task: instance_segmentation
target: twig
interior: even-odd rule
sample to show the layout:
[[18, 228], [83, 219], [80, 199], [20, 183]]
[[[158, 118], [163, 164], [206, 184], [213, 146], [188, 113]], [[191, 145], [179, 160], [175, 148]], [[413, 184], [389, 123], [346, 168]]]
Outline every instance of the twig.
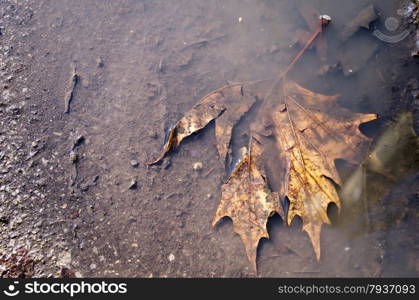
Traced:
[[[284, 80], [286, 75], [288, 74], [297, 62], [314, 42], [317, 38], [322, 32], [324, 27], [325, 27], [331, 22], [331, 18], [327, 15], [323, 15], [319, 17], [320, 21], [320, 23], [316, 30], [312, 35], [305, 45], [287, 67], [283, 72], [281, 72], [277, 79], [272, 85], [268, 93], [267, 92], [267, 97], [270, 97], [273, 93], [274, 88], [275, 88], [280, 80]], [[259, 82], [261, 82], [271, 80], [273, 79], [266, 79]], [[256, 81], [252, 83], [258, 83], [258, 81]]]
[[320, 23], [318, 27], [306, 44], [300, 51], [290, 64], [287, 67], [279, 76], [279, 79], [283, 78], [293, 67], [297, 61], [301, 58], [308, 48], [310, 48], [313, 43], [322, 32], [324, 27], [325, 27], [331, 22], [331, 18], [327, 15], [323, 15], [319, 17], [320, 21]]

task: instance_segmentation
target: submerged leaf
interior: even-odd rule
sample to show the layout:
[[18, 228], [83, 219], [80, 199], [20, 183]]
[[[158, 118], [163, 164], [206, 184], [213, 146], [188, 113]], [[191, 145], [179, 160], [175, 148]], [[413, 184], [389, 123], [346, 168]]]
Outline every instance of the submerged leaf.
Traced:
[[222, 88], [204, 97], [187, 112], [169, 131], [164, 145], [162, 154], [151, 164], [155, 164], [161, 161], [170, 150], [177, 148], [183, 139], [204, 128], [213, 120], [217, 119], [215, 128], [217, 140], [217, 145], [221, 160], [224, 162], [226, 157], [233, 129], [236, 124], [241, 118], [252, 106], [255, 102], [256, 98], [240, 84], [236, 84]]
[[155, 164], [160, 162], [171, 149], [177, 148], [183, 139], [200, 130], [225, 111], [225, 99], [222, 92], [216, 91], [203, 98], [188, 111], [169, 131], [164, 145], [162, 154], [154, 161], [150, 165]]
[[303, 229], [308, 233], [318, 260], [320, 256], [320, 233], [322, 224], [330, 222], [327, 216], [327, 208], [330, 203], [334, 203], [340, 208], [340, 201], [333, 182], [340, 184], [340, 180], [334, 163], [335, 159], [342, 158], [352, 163], [356, 163], [362, 160], [362, 155], [369, 141], [359, 130], [359, 124], [376, 119], [376, 115], [353, 113], [337, 104], [337, 96], [327, 96], [315, 93], [300, 86], [293, 82], [288, 82], [283, 87], [283, 103], [278, 104], [274, 110], [270, 110], [271, 123], [266, 123], [264, 127], [273, 127], [272, 131], [276, 139], [277, 148], [280, 153], [286, 153], [288, 160], [283, 161], [289, 168], [289, 179], [279, 183], [283, 187], [290, 202], [287, 220], [289, 225], [295, 216], [300, 216], [303, 221]]
[[261, 147], [257, 141], [252, 139], [250, 147], [250, 154], [246, 152], [230, 178], [222, 187], [221, 201], [212, 224], [214, 227], [219, 220], [226, 216], [232, 218], [234, 231], [239, 235], [244, 244], [247, 256], [252, 265], [256, 273], [256, 259], [257, 247], [261, 238], [269, 238], [266, 226], [269, 217], [275, 212], [284, 217], [283, 211], [279, 204], [279, 195], [269, 189], [266, 178], [258, 164], [261, 156]]
[[215, 131], [217, 142], [217, 148], [219, 153], [220, 159], [223, 164], [225, 163], [226, 157], [228, 151], [233, 130], [235, 126], [245, 114], [249, 111], [256, 101], [257, 99], [253, 94], [242, 85], [233, 86], [227, 91], [229, 92], [228, 96], [229, 102], [228, 102], [226, 111], [216, 120]]
[[362, 10], [359, 13], [353, 20], [346, 24], [341, 33], [341, 41], [346, 42], [358, 29], [362, 27], [368, 29], [370, 28], [370, 23], [377, 19], [379, 17], [378, 16], [375, 11], [373, 4], [370, 4]]
[[408, 169], [414, 169], [414, 166], [419, 166], [419, 138], [414, 131], [413, 124], [414, 121], [412, 112], [405, 112], [399, 114], [394, 121], [390, 122], [387, 129], [383, 133], [377, 140], [370, 154], [366, 163], [371, 170], [387, 177], [395, 181], [398, 182], [413, 171]]
[[[243, 154], [228, 181], [222, 187], [221, 201], [212, 224], [214, 225], [226, 215], [232, 219], [235, 232], [239, 234], [245, 246], [247, 256], [256, 272], [256, 251], [260, 239], [268, 236], [266, 225], [271, 214], [275, 212], [285, 218], [280, 202], [287, 197], [290, 202], [287, 220], [289, 225], [297, 214], [303, 221], [303, 228], [310, 237], [317, 259], [320, 259], [320, 236], [322, 224], [330, 224], [327, 214], [327, 208], [330, 203], [334, 203], [340, 208], [340, 201], [334, 184], [341, 184], [335, 165], [335, 159], [343, 159], [353, 164], [360, 163], [370, 140], [359, 131], [359, 124], [376, 119], [377, 115], [354, 113], [338, 105], [338, 96], [329, 96], [318, 94], [302, 87], [296, 82], [275, 83], [267, 81], [252, 83], [245, 86], [240, 84], [228, 86], [218, 90], [201, 99], [170, 131], [161, 156], [154, 163], [159, 162], [168, 151], [179, 146], [183, 139], [207, 126], [214, 119], [218, 153], [222, 162], [225, 163], [234, 127], [259, 99], [263, 100], [255, 120], [249, 125], [251, 140], [249, 147]], [[280, 98], [273, 101], [270, 96], [277, 86], [281, 86]]]

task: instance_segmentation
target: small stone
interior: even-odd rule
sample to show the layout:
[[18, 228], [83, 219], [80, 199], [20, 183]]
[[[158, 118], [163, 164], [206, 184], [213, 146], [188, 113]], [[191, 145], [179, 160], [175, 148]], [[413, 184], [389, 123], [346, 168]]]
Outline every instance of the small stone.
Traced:
[[89, 190], [90, 186], [89, 184], [84, 184], [86, 183], [82, 184], [81, 183], [80, 188], [83, 192], [84, 190], [84, 192]]
[[155, 132], [151, 132], [149, 135], [149, 137], [153, 139], [157, 139], [158, 138], [158, 134]]
[[0, 223], [7, 224], [9, 224], [9, 218], [8, 218], [5, 216], [0, 216]]
[[128, 188], [132, 190], [137, 188], [138, 184], [137, 185], [137, 180], [133, 178], [130, 180], [130, 182]]
[[81, 242], [80, 243], [78, 247], [80, 248], [78, 249], [84, 250], [85, 248], [85, 242], [83, 241]]
[[93, 215], [93, 211], [94, 207], [95, 206], [91, 205], [86, 208], [87, 212], [90, 216]]
[[104, 66], [103, 59], [100, 57], [99, 56], [96, 60], [96, 64], [98, 68], [102, 68]]
[[73, 145], [73, 150], [76, 147], [80, 146], [85, 140], [84, 136], [83, 135], [79, 135], [75, 137]]
[[71, 151], [70, 154], [70, 160], [73, 164], [77, 162], [78, 160], [78, 155], [75, 151]]
[[164, 66], [165, 68], [164, 63], [164, 62], [163, 58], [162, 58], [159, 63], [158, 68], [159, 71], [162, 72], [164, 71]]
[[135, 160], [131, 160], [130, 163], [133, 168], [137, 168], [139, 166], [139, 162]]
[[193, 169], [196, 171], [200, 171], [203, 167], [203, 166], [202, 162], [195, 162], [193, 165]]
[[173, 262], [175, 259], [175, 255], [171, 253], [170, 253], [168, 257], [169, 262]]

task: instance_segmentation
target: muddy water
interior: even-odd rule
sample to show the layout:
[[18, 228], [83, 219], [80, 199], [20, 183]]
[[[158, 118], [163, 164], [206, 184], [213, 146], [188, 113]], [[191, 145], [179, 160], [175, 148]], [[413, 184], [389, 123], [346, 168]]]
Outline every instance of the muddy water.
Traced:
[[[85, 143], [78, 148], [80, 156], [75, 184], [67, 189], [69, 197], [78, 204], [79, 212], [78, 235], [72, 239], [72, 267], [86, 276], [253, 276], [242, 245], [229, 220], [214, 229], [210, 225], [219, 200], [224, 170], [217, 157], [212, 126], [189, 139], [160, 165], [148, 169], [144, 164], [157, 155], [163, 141], [165, 129], [172, 125], [198, 100], [209, 92], [230, 82], [240, 82], [273, 77], [282, 71], [301, 48], [296, 42], [297, 32], [311, 29], [298, 9], [306, 1], [217, 1], [128, 1], [80, 1], [37, 1], [34, 8], [37, 25], [34, 43], [36, 68], [42, 76], [39, 80], [50, 92], [48, 98], [53, 129], [64, 133], [65, 140], [55, 141], [70, 149], [73, 136], [84, 135]], [[333, 216], [333, 225], [324, 227], [322, 235], [322, 260], [317, 262], [308, 238], [297, 221], [287, 228], [277, 215], [269, 223], [271, 239], [262, 241], [258, 253], [258, 267], [260, 276], [408, 276], [417, 274], [416, 242], [402, 239], [397, 233], [402, 232], [407, 239], [413, 225], [409, 214], [394, 213], [397, 222], [387, 226], [366, 226], [364, 222], [375, 222], [365, 210], [352, 217], [348, 209], [340, 216]], [[311, 8], [333, 17], [333, 21], [324, 34], [328, 47], [326, 56], [321, 57], [315, 49], [309, 50], [288, 76], [311, 90], [327, 94], [341, 94], [340, 104], [354, 111], [387, 115], [394, 102], [391, 92], [391, 83], [401, 66], [399, 53], [403, 53], [403, 43], [392, 44], [381, 41], [371, 34], [372, 30], [361, 29], [343, 43], [339, 37], [344, 27], [366, 6], [373, 3], [380, 15], [373, 25], [387, 34], [396, 34], [403, 30], [385, 31], [385, 20], [392, 16], [398, 18], [399, 1], [343, 1], [310, 1]], [[79, 78], [68, 114], [63, 114], [65, 92], [74, 65]], [[392, 203], [391, 197], [409, 198], [415, 192], [402, 189], [408, 183], [395, 183], [405, 194], [385, 197]], [[372, 192], [375, 203], [389, 192], [380, 185]], [[202, 162], [203, 169], [200, 173], [193, 170], [194, 162]], [[398, 235], [404, 243], [398, 244], [387, 237]], [[325, 66], [332, 66], [328, 74], [318, 75]], [[97, 176], [99, 180], [87, 189], [82, 189]], [[337, 69], [333, 65], [342, 60], [348, 63]], [[131, 160], [139, 161], [139, 167], [132, 167]], [[378, 222], [386, 211], [375, 214]], [[374, 173], [366, 182], [376, 182]], [[370, 136], [379, 134], [372, 128]], [[138, 184], [130, 189], [132, 180]], [[356, 168], [352, 167], [346, 177]]]

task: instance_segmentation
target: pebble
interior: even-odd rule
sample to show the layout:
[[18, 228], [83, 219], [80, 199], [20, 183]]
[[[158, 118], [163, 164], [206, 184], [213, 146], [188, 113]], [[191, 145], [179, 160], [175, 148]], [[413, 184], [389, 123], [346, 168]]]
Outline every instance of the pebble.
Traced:
[[103, 59], [100, 57], [99, 56], [96, 60], [96, 64], [98, 68], [102, 68], [104, 65]]
[[79, 135], [75, 137], [73, 145], [73, 149], [78, 146], [79, 146], [85, 141], [85, 137], [83, 135]]
[[155, 132], [151, 132], [149, 135], [149, 137], [153, 139], [157, 139], [158, 138], [158, 134]]
[[168, 257], [169, 262], [173, 262], [175, 259], [175, 255], [171, 253], [170, 253]]
[[77, 162], [78, 160], [78, 156], [76, 152], [75, 151], [71, 151], [70, 154], [70, 160], [73, 164]]
[[193, 165], [193, 169], [196, 171], [198, 171], [202, 169], [203, 167], [203, 166], [202, 162], [195, 162]]
[[128, 188], [132, 190], [132, 189], [136, 189], [137, 187], [137, 180], [133, 178], [132, 178], [128, 187]]
[[130, 163], [132, 167], [137, 168], [139, 166], [139, 162], [135, 160], [131, 160]]

